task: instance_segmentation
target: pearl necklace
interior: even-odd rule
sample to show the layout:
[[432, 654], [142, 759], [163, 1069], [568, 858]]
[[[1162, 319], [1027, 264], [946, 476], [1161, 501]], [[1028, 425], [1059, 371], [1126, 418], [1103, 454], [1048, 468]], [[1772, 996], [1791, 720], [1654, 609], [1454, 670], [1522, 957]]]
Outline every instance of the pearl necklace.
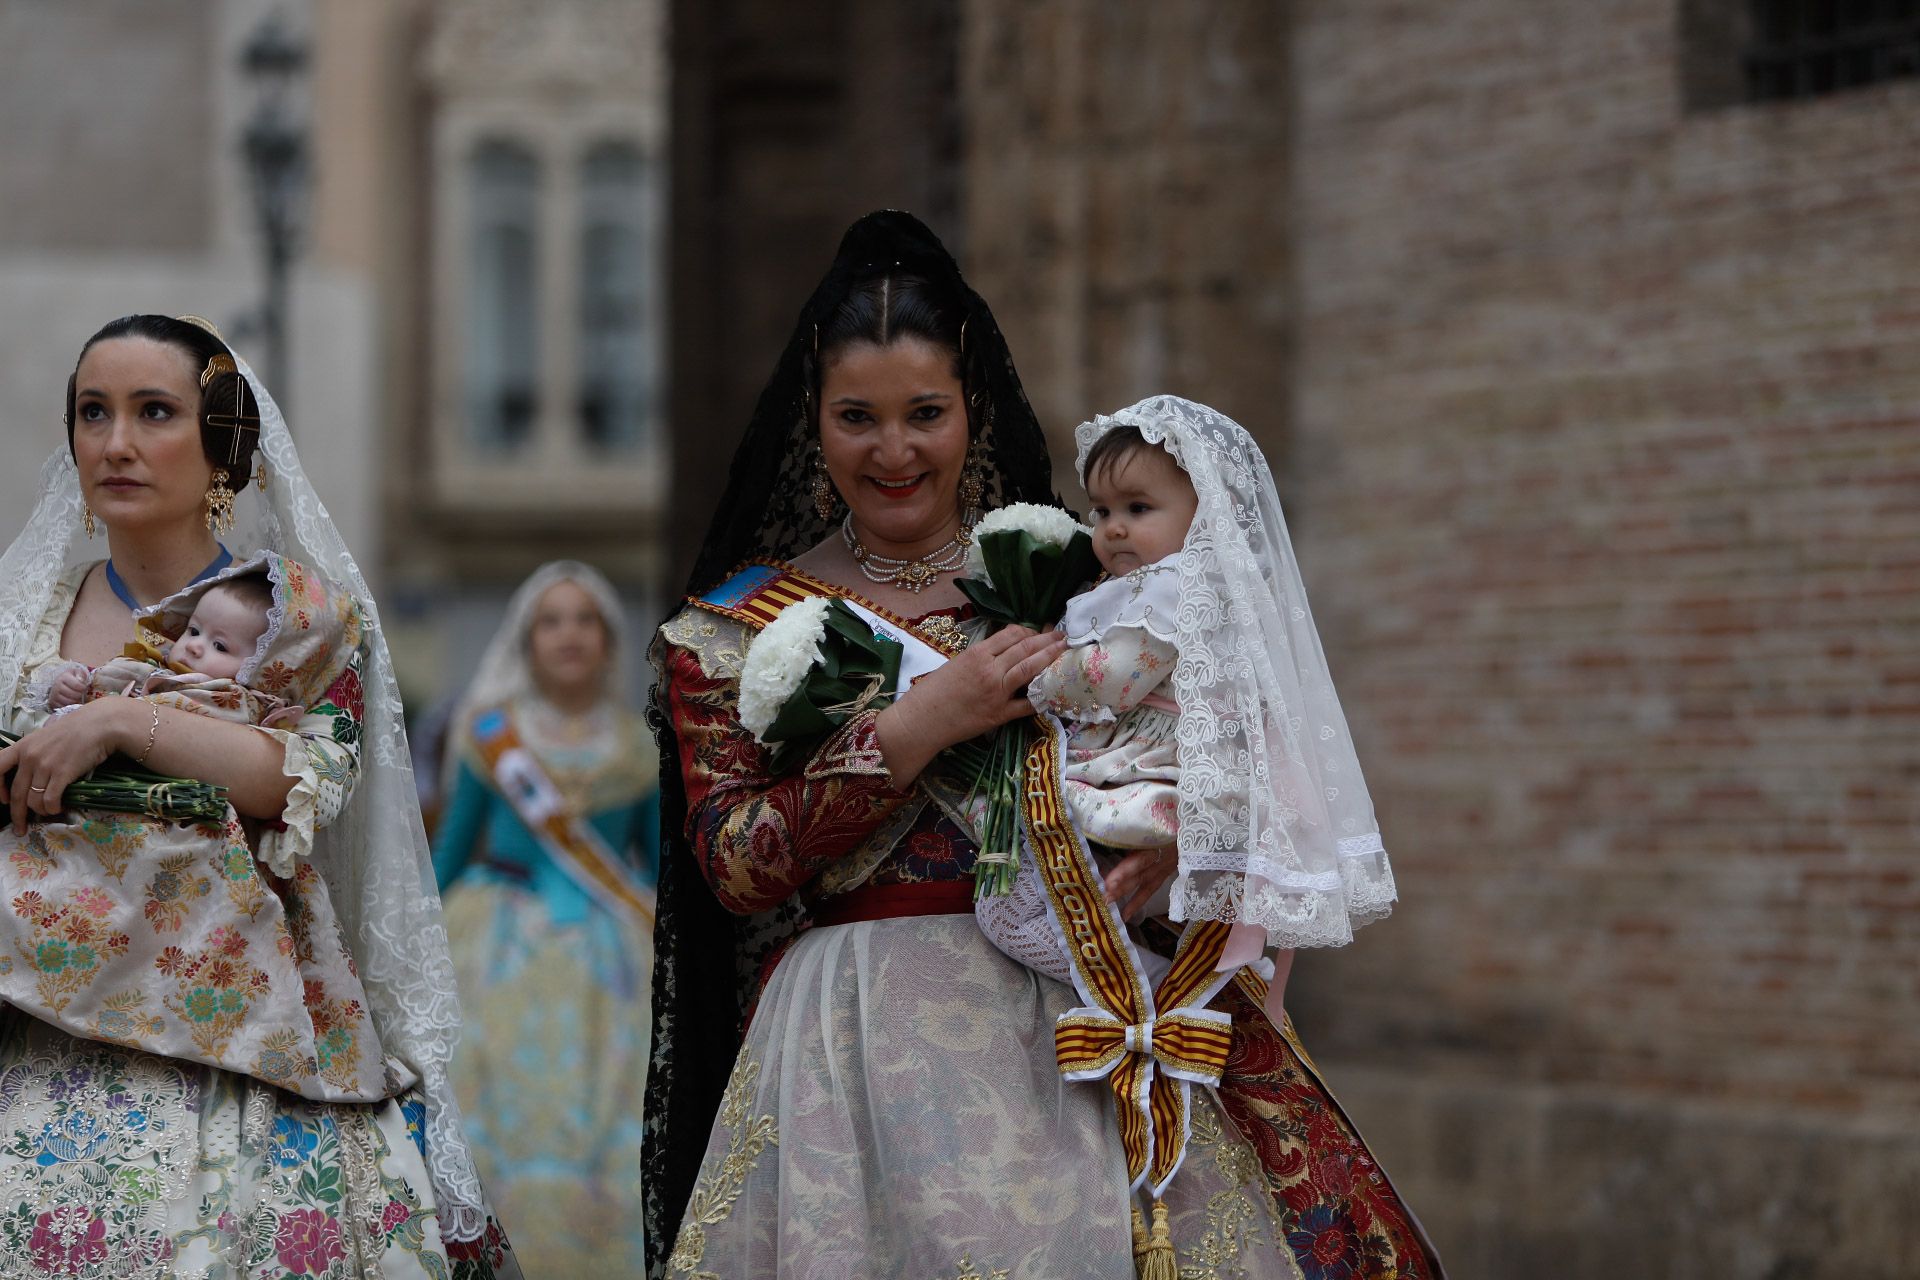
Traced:
[[850, 510], [842, 522], [843, 537], [862, 574], [877, 584], [897, 586], [916, 594], [931, 586], [941, 574], [962, 567], [970, 543], [974, 520], [965, 518], [955, 537], [921, 558], [899, 559], [877, 555], [862, 544], [854, 533]]

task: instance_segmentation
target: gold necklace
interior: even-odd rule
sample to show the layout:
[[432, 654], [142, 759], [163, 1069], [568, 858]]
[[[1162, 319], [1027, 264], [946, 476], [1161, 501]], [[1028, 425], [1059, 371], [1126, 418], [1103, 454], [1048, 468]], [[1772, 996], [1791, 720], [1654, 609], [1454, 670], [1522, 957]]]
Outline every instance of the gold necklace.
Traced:
[[843, 537], [861, 572], [871, 581], [879, 584], [897, 586], [917, 595], [938, 580], [940, 574], [959, 568], [964, 564], [967, 549], [970, 545], [974, 520], [970, 513], [954, 537], [933, 551], [919, 558], [901, 559], [882, 556], [865, 547], [855, 535], [849, 510], [842, 522]]

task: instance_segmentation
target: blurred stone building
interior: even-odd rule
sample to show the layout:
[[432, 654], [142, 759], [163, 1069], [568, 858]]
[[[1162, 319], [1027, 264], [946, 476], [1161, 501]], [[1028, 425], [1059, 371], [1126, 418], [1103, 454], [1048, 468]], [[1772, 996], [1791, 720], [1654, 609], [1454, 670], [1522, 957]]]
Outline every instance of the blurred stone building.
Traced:
[[478, 657], [511, 587], [542, 561], [566, 554], [599, 564], [624, 588], [638, 624], [657, 613], [661, 519], [667, 482], [665, 260], [667, 97], [664, 5], [640, 0], [3, 0], [0, 4], [0, 334], [0, 407], [10, 424], [0, 503], [30, 501], [38, 458], [60, 440], [60, 395], [80, 342], [105, 320], [133, 310], [204, 313], [260, 365], [266, 280], [243, 143], [261, 91], [241, 69], [247, 42], [273, 19], [307, 55], [294, 79], [309, 168], [287, 326], [291, 385], [276, 388], [317, 486], [380, 592], [403, 683], [418, 712], [451, 694]]
[[[40, 460], [63, 442], [62, 396], [81, 343], [106, 321], [137, 310], [200, 314], [214, 320], [244, 354], [259, 362], [264, 281], [251, 182], [240, 144], [259, 92], [242, 70], [242, 49], [274, 8], [267, 0], [6, 0], [0, 3], [0, 414], [5, 452], [0, 470], [0, 527], [10, 539], [34, 498]], [[356, 550], [377, 563], [380, 525], [377, 491], [367, 484], [381, 431], [371, 376], [378, 353], [376, 290], [368, 274], [332, 252], [313, 252], [298, 272], [290, 325], [299, 348], [291, 386], [274, 388], [303, 446], [307, 467]]]

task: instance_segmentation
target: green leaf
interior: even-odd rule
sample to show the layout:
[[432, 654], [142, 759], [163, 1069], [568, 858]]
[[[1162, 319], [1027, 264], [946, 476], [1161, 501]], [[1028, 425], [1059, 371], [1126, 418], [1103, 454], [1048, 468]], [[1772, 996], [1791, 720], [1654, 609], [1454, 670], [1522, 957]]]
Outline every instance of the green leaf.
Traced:
[[954, 584], [973, 605], [977, 614], [981, 617], [1002, 625], [1013, 620], [1006, 602], [990, 583], [983, 579], [959, 578], [954, 580]]
[[1064, 547], [1041, 542], [1024, 530], [999, 530], [980, 537], [978, 546], [989, 580], [960, 579], [955, 582], [981, 616], [1001, 626], [1012, 622], [1040, 631], [1054, 626], [1064, 614], [1066, 601], [1098, 576], [1098, 562], [1087, 534], [1078, 530]]
[[892, 700], [904, 649], [899, 642], [877, 634], [869, 623], [836, 598], [829, 603], [820, 648], [820, 657], [777, 713], [764, 738], [772, 749], [770, 765], [780, 773], [813, 751], [821, 740], [839, 728], [851, 716], [851, 706], [864, 698], [869, 709], [883, 707]]

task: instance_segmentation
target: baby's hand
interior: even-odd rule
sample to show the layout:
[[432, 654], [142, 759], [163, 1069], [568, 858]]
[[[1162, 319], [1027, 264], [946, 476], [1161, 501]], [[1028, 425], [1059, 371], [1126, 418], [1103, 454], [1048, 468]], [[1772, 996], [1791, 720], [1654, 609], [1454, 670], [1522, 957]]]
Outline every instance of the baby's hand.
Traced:
[[48, 706], [50, 710], [58, 710], [75, 705], [83, 700], [88, 690], [90, 674], [82, 667], [74, 666], [63, 671], [54, 680], [48, 692]]

